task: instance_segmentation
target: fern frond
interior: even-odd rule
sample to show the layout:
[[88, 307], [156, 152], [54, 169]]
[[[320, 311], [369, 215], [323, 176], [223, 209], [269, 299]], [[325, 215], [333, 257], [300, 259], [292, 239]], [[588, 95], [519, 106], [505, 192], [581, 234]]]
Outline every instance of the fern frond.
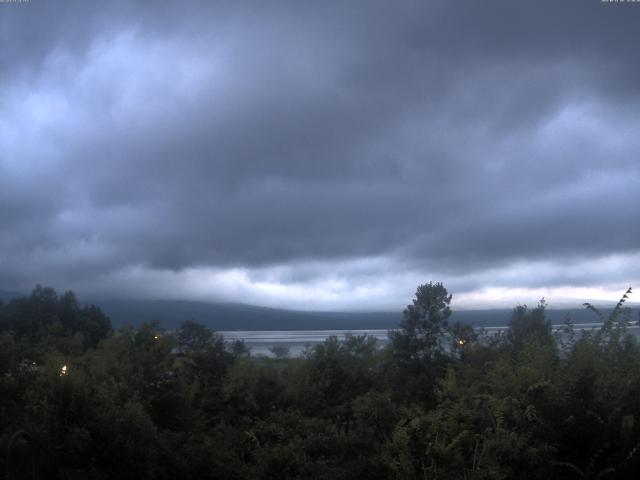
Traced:
[[580, 478], [584, 478], [585, 476], [584, 472], [577, 466], [575, 464], [568, 462], [554, 462], [554, 466], [565, 468], [572, 471], [577, 474]]
[[632, 287], [629, 287], [627, 290], [620, 299], [614, 308], [609, 318], [609, 320], [613, 321], [617, 316], [622, 308], [625, 302], [629, 297], [628, 297], [632, 292]]
[[604, 322], [604, 317], [600, 310], [598, 309], [590, 303], [588, 302], [586, 302], [582, 304], [585, 307], [589, 310], [593, 312], [595, 314]]
[[610, 474], [615, 473], [616, 469], [613, 467], [609, 467], [604, 469], [599, 472], [598, 473], [595, 478], [598, 479]]

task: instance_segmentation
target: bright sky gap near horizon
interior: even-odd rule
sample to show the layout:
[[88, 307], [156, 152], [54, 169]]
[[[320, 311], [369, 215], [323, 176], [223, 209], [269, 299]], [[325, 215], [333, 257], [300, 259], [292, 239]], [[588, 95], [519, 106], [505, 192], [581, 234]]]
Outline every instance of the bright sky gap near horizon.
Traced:
[[492, 1], [212, 2], [208, 1], [106, 2], [32, 0], [24, 3], [0, 3], [0, 289], [28, 291], [37, 283], [95, 298], [126, 297], [228, 301], [307, 310], [400, 310], [409, 302], [418, 284], [441, 280], [453, 295], [454, 308], [509, 307], [546, 297], [550, 305], [589, 300], [617, 300], [629, 286], [640, 286], [640, 4], [593, 1]]

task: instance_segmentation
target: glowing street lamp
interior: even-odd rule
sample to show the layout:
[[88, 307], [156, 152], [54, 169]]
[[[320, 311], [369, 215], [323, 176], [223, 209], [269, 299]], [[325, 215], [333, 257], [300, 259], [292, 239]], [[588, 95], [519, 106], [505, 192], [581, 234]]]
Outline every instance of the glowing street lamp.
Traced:
[[67, 365], [63, 365], [60, 370], [60, 372], [59, 376], [63, 376], [67, 374], [68, 370], [68, 369]]

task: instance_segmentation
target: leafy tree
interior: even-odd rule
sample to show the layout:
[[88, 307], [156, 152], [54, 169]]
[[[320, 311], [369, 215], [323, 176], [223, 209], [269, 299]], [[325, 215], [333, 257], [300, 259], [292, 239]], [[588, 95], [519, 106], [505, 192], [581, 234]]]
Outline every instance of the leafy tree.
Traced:
[[70, 291], [58, 296], [54, 289], [37, 285], [33, 291], [30, 297], [14, 299], [0, 309], [0, 328], [13, 331], [17, 338], [23, 338], [35, 343], [40, 342], [47, 342], [52, 336], [59, 348], [69, 351], [74, 349], [79, 352], [86, 348], [94, 348], [99, 341], [109, 336], [112, 332], [110, 320], [99, 308], [93, 305], [86, 307], [80, 307], [74, 293]]
[[191, 320], [186, 320], [178, 329], [176, 338], [177, 340], [178, 346], [191, 352], [201, 352], [211, 345], [212, 341], [215, 341], [213, 332], [203, 325]]
[[400, 330], [390, 332], [390, 338], [398, 355], [403, 357], [407, 361], [427, 359], [432, 358], [439, 349], [444, 335], [447, 331], [448, 325], [448, 318], [452, 314], [449, 306], [452, 297], [442, 283], [429, 282], [418, 287], [412, 304], [407, 306], [403, 313], [404, 317], [400, 324]]
[[275, 345], [269, 348], [270, 353], [276, 358], [279, 359], [284, 359], [288, 357], [290, 353], [290, 349], [288, 346], [284, 345]]
[[551, 329], [551, 323], [547, 320], [545, 315], [546, 309], [546, 303], [543, 297], [534, 310], [528, 310], [526, 305], [518, 305], [514, 310], [509, 325], [507, 337], [511, 344], [517, 349], [521, 348], [528, 342], [535, 342], [539, 344], [550, 344], [554, 341]]
[[418, 287], [413, 302], [403, 311], [404, 317], [400, 324], [400, 329], [389, 331], [390, 351], [393, 361], [386, 375], [396, 396], [408, 402], [422, 401], [432, 404], [435, 399], [434, 395], [435, 379], [446, 360], [443, 355], [443, 343], [448, 332], [448, 319], [451, 314], [450, 305], [452, 297], [442, 283], [429, 282]]

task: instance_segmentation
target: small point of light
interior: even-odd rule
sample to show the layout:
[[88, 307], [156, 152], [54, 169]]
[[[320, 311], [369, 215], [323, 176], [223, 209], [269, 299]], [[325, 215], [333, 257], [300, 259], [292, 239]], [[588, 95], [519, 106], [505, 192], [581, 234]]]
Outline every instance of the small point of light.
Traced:
[[459, 339], [458, 342], [459, 345], [462, 346], [467, 342], [463, 339]]
[[60, 376], [63, 376], [67, 374], [67, 370], [68, 370], [66, 365], [63, 365], [60, 370]]
[[153, 339], [157, 341], [158, 340], [159, 340], [160, 337], [158, 335], [154, 335]]

